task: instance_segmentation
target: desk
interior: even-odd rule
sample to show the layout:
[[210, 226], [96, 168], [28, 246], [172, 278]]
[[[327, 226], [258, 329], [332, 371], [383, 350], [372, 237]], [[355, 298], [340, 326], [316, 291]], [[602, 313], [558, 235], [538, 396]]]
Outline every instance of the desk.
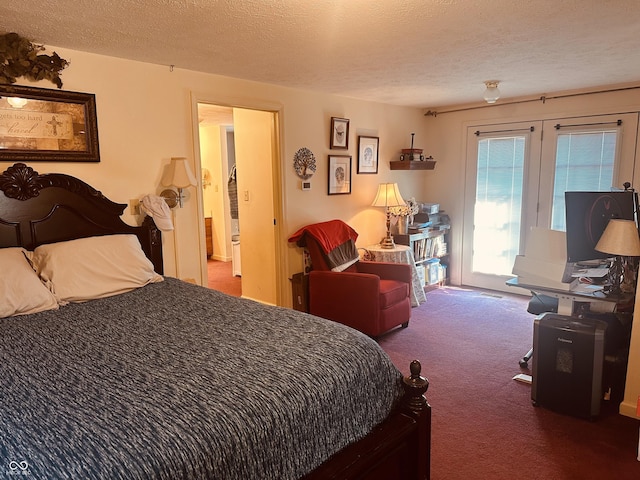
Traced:
[[624, 294], [620, 296], [614, 296], [608, 297], [602, 291], [588, 292], [581, 292], [566, 290], [555, 289], [555, 288], [529, 284], [519, 282], [517, 277], [511, 279], [506, 282], [508, 286], [524, 288], [532, 292], [540, 293], [558, 299], [558, 314], [571, 316], [574, 312], [574, 303], [589, 303], [592, 311], [604, 313], [605, 312], [614, 312], [618, 304], [627, 304], [633, 300], [633, 294]]
[[409, 264], [411, 268], [412, 283], [411, 294], [411, 303], [412, 307], [417, 307], [422, 303], [426, 302], [426, 296], [416, 269], [414, 257], [410, 247], [403, 245], [396, 245], [393, 249], [383, 248], [379, 245], [373, 245], [364, 248], [369, 252], [372, 261], [395, 263], [402, 263]]

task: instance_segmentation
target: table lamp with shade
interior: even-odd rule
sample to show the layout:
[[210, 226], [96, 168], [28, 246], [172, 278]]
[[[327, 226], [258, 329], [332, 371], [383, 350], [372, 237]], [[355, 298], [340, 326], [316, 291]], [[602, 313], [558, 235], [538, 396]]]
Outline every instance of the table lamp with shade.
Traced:
[[381, 240], [380, 245], [383, 248], [393, 249], [395, 246], [390, 230], [391, 222], [391, 214], [389, 207], [405, 205], [405, 202], [399, 191], [397, 183], [379, 183], [377, 194], [371, 206], [384, 207], [386, 215], [386, 236]]
[[601, 237], [595, 247], [595, 249], [601, 252], [613, 255], [615, 259], [609, 270], [609, 295], [618, 295], [635, 291], [635, 285], [637, 274], [637, 259], [640, 255], [640, 238], [636, 222], [632, 220], [610, 219]]

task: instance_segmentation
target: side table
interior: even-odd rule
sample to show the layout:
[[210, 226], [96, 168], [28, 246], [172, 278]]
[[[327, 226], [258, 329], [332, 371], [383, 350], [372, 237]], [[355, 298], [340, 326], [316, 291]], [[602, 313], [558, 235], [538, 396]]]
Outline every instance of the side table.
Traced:
[[416, 307], [425, 302], [426, 302], [426, 295], [423, 288], [416, 268], [412, 250], [409, 246], [401, 245], [396, 245], [393, 249], [383, 248], [379, 244], [365, 247], [365, 250], [369, 252], [371, 260], [380, 262], [399, 263], [409, 264], [411, 268], [412, 281], [411, 296], [411, 303], [412, 307]]

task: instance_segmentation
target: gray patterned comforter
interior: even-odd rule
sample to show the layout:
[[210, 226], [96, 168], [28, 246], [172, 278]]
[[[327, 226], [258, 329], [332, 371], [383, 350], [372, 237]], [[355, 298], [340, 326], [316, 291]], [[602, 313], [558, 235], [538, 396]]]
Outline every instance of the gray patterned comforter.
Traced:
[[64, 306], [60, 310], [0, 320], [0, 478], [21, 474], [38, 479], [294, 479], [306, 474], [344, 446], [359, 439], [387, 416], [401, 393], [401, 375], [374, 341], [347, 327], [287, 309], [262, 305], [168, 278], [163, 282], [110, 298]]

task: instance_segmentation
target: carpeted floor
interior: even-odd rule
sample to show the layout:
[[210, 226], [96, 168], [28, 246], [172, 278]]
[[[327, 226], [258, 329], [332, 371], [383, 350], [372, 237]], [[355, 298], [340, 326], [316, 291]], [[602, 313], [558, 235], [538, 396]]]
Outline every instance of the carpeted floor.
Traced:
[[618, 415], [616, 406], [604, 402], [600, 418], [593, 422], [556, 413], [540, 407], [533, 407], [530, 398], [530, 386], [513, 380], [515, 373], [531, 373], [520, 368], [517, 362], [531, 346], [534, 317], [526, 312], [528, 298], [465, 288], [447, 287], [428, 292], [426, 303], [412, 310], [412, 318], [408, 328], [391, 332], [378, 341], [400, 369], [406, 374], [411, 360], [418, 359], [423, 363], [423, 375], [430, 379], [430, 387], [426, 395], [433, 409], [432, 454], [432, 476], [433, 480], [482, 479], [500, 480], [575, 479], [640, 479], [640, 462], [636, 461], [639, 421]]
[[209, 288], [221, 291], [230, 295], [239, 297], [242, 293], [241, 277], [232, 276], [232, 266], [231, 262], [227, 262], [212, 260], [208, 260], [207, 264], [208, 268], [208, 286]]
[[[515, 373], [532, 373], [519, 367], [518, 361], [531, 346], [534, 317], [525, 311], [529, 298], [468, 288], [446, 287], [428, 292], [426, 303], [413, 310], [409, 328], [396, 330], [379, 339], [380, 344], [401, 371], [407, 374], [409, 364], [414, 358], [422, 361], [423, 373], [430, 381], [427, 397], [433, 409], [432, 454], [431, 474], [433, 480], [540, 480], [640, 479], [640, 463], [636, 459], [639, 422], [617, 414], [617, 406], [604, 402], [600, 418], [593, 422], [560, 414], [531, 404], [530, 386], [513, 380]], [[241, 278], [231, 276], [231, 262], [209, 261], [209, 287], [237, 296], [241, 296]]]

